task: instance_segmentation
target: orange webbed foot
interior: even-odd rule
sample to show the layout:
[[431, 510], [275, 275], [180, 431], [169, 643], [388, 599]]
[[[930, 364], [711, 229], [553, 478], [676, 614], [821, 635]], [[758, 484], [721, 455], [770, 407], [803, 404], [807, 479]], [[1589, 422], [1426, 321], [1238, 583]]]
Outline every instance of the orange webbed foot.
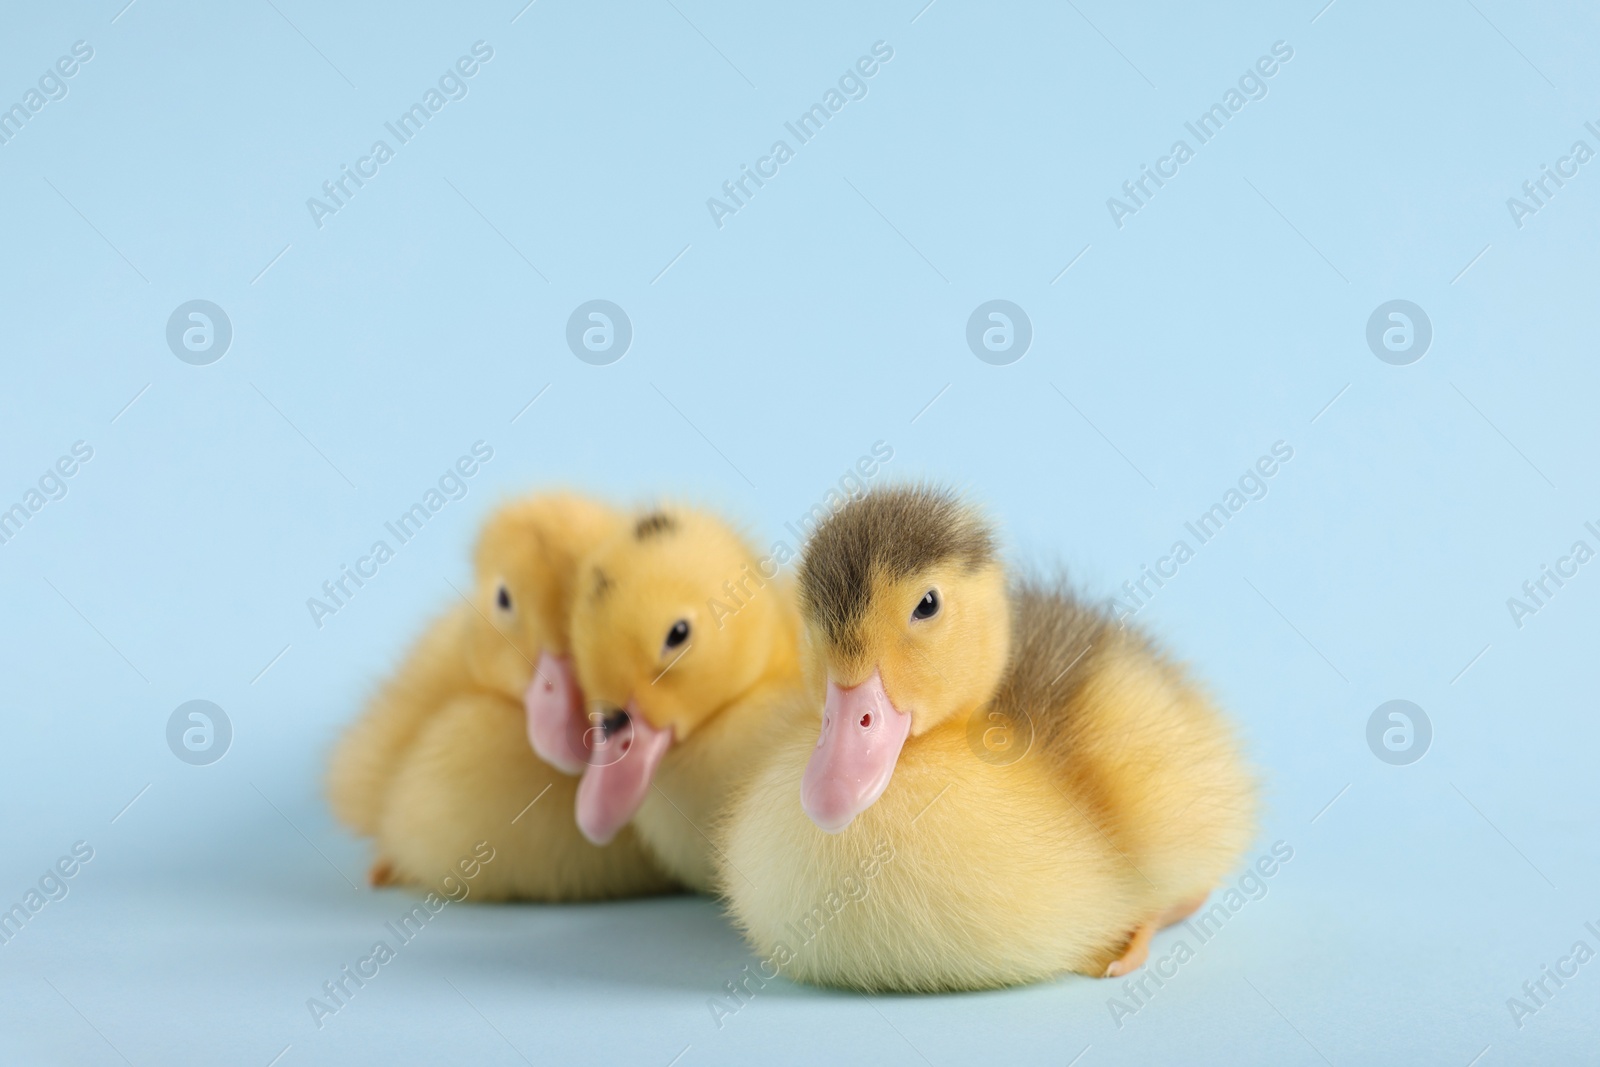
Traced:
[[396, 884], [398, 880], [395, 874], [393, 866], [388, 860], [380, 858], [374, 861], [369, 869], [368, 876], [369, 884], [375, 888], [388, 886]]
[[1141, 924], [1134, 932], [1120, 957], [1110, 963], [1105, 972], [1105, 977], [1112, 978], [1124, 976], [1147, 962], [1151, 940], [1155, 931], [1180, 922], [1189, 917], [1203, 905], [1210, 893], [1201, 893], [1194, 897], [1170, 906], [1152, 921]]
[[1148, 957], [1150, 942], [1156, 928], [1154, 923], [1143, 923], [1135, 930], [1121, 956], [1108, 966], [1104, 976], [1110, 978], [1121, 977], [1131, 972], [1144, 964]]

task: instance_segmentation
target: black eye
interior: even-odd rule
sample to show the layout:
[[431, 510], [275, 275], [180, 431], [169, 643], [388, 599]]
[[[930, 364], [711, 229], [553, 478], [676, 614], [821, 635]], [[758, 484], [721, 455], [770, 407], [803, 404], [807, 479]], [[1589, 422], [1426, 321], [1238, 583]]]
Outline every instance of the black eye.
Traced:
[[674, 623], [665, 640], [665, 649], [673, 649], [682, 645], [689, 639], [690, 627], [688, 621], [680, 619]]
[[914, 608], [912, 615], [913, 620], [927, 619], [936, 615], [940, 607], [940, 601], [936, 590], [929, 590]]
[[512, 601], [508, 590], [505, 584], [501, 583], [497, 588], [496, 597], [496, 605], [499, 610], [504, 611], [510, 611], [512, 607]]

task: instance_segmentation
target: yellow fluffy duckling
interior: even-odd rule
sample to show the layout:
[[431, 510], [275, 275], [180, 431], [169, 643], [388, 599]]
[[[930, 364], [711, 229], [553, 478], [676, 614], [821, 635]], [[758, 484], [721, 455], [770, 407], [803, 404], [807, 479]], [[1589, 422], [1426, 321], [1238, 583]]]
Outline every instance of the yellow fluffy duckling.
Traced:
[[[593, 900], [667, 891], [676, 886], [643, 852], [632, 834], [622, 834], [606, 848], [595, 848], [573, 825], [577, 779], [570, 772], [583, 761], [563, 752], [559, 740], [573, 733], [568, 718], [582, 722], [582, 707], [567, 657], [569, 612], [580, 557], [624, 522], [621, 513], [575, 495], [550, 494], [507, 505], [487, 522], [475, 552], [475, 585], [470, 599], [437, 619], [341, 739], [332, 757], [326, 788], [336, 817], [377, 844], [371, 882], [433, 886], [474, 855], [475, 843], [486, 840], [495, 852], [472, 882], [474, 896], [482, 899]], [[558, 758], [548, 762], [535, 755], [534, 744], [542, 741]]]
[[735, 782], [746, 775], [779, 709], [792, 708], [799, 677], [793, 584], [777, 575], [779, 561], [761, 561], [724, 522], [697, 510], [674, 507], [646, 514], [595, 552], [585, 563], [572, 622], [574, 665], [599, 733], [576, 796], [576, 819], [583, 833], [596, 843], [609, 841], [629, 823], [665, 869], [686, 885], [704, 892], [712, 887], [711, 833]]
[[952, 991], [1004, 986], [1071, 972], [1118, 977], [1144, 962], [1153, 930], [1193, 912], [1238, 860], [1254, 834], [1255, 790], [1229, 726], [1179, 666], [1058, 586], [1023, 581], [1009, 587], [989, 524], [950, 493], [928, 487], [889, 487], [849, 502], [817, 530], [798, 572], [807, 651], [810, 718], [791, 729], [734, 801], [719, 835], [723, 887], [733, 915], [771, 967], [797, 980], [874, 991]]

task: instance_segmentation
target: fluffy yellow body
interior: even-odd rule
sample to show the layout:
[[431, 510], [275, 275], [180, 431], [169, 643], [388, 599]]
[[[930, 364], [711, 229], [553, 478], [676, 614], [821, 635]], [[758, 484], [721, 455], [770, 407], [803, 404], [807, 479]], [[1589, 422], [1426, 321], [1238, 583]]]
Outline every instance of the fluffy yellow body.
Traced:
[[[794, 980], [874, 991], [945, 991], [980, 989], [1035, 981], [1068, 972], [1102, 976], [1140, 924], [1215, 887], [1237, 862], [1252, 837], [1253, 788], [1227, 729], [1204, 699], [1132, 664], [1120, 664], [1090, 686], [1094, 694], [1073, 712], [1092, 720], [1077, 758], [1063, 766], [1038, 742], [1016, 762], [989, 761], [975, 754], [968, 722], [948, 722], [908, 741], [884, 795], [837, 836], [813, 825], [799, 803], [801, 778], [820, 726], [815, 713], [795, 720], [737, 801], [719, 836], [722, 884], [732, 915], [761, 955]], [[871, 880], [861, 873], [873, 856], [880, 861]]]
[[[1073, 972], [1099, 976], [1139, 965], [1151, 928], [1180, 917], [1233, 869], [1254, 835], [1255, 784], [1228, 724], [1185, 671], [1138, 634], [1122, 630], [1059, 584], [1006, 583], [987, 524], [945, 492], [915, 487], [875, 491], [840, 510], [809, 544], [799, 579], [809, 684], [770, 742], [765, 760], [732, 801], [717, 833], [718, 881], [732, 914], [767, 965], [796, 980], [874, 991], [954, 991], [1006, 986]], [[890, 703], [861, 718], [909, 716], [909, 731], [881, 796], [867, 797], [837, 834], [822, 831], [800, 802], [810, 762], [827, 768], [829, 733], [819, 746], [825, 683], [835, 707], [877, 685]]]
[[[622, 523], [620, 515], [582, 498], [553, 494], [510, 505], [491, 519], [478, 546], [473, 604], [461, 605], [436, 620], [338, 743], [331, 762], [326, 787], [335, 815], [352, 830], [375, 841], [374, 881], [433, 886], [481, 841], [489, 841], [497, 854], [473, 882], [475, 899], [592, 900], [671, 891], [677, 884], [644, 853], [633, 833], [624, 832], [602, 849], [583, 839], [573, 819], [577, 781], [537, 759], [528, 742], [523, 696], [541, 651], [568, 651], [567, 618], [580, 555]], [[503, 585], [510, 608], [498, 605]]]

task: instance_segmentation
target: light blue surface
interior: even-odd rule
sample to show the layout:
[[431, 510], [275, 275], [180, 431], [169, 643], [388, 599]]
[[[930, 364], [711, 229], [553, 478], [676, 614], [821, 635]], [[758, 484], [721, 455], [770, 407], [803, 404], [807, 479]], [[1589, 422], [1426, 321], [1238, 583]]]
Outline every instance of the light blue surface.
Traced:
[[[0, 901], [15, 902], [78, 840], [95, 856], [0, 952], [0, 1061], [8, 1064], [474, 1062], [1012, 1064], [1595, 1062], [1600, 963], [1590, 962], [1519, 1028], [1506, 1002], [1600, 923], [1594, 643], [1600, 564], [1592, 561], [1518, 628], [1506, 601], [1600, 524], [1594, 307], [1600, 160], [1591, 161], [1518, 227], [1506, 202], [1581, 139], [1600, 151], [1600, 23], [1587, 5], [1247, 3], [1222, 16], [1175, 5], [788, 5], [506, 3], [401, 7], [101, 0], [13, 9], [0, 33], [0, 106], [18, 100], [80, 39], [94, 54], [1, 150], [0, 506], [10, 506], [79, 440], [94, 454], [0, 551], [5, 738]], [[1064, 563], [1096, 595], [1134, 579], [1279, 440], [1294, 456], [1138, 616], [1198, 669], [1238, 719], [1268, 784], [1262, 851], [1282, 839], [1295, 856], [1163, 989], [1117, 1026], [1110, 984], [1081, 979], [983, 996], [872, 1000], [775, 983], [718, 1029], [707, 1002], [752, 957], [704, 899], [568, 908], [451, 906], [320, 1031], [304, 1003], [403, 911], [403, 894], [357, 891], [366, 853], [331, 822], [317, 784], [329, 743], [426, 618], [452, 601], [478, 520], [497, 499], [558, 481], [632, 500], [669, 492], [718, 506], [773, 540], [880, 439], [895, 451], [883, 475], [952, 481], [993, 508], [1019, 561]], [[478, 440], [494, 458], [338, 615], [313, 625], [305, 603]], [[306, 205], [479, 40], [494, 57], [320, 229]], [[167, 717], [192, 698], [223, 706], [235, 735], [220, 763], [190, 767], [167, 749]], [[568, 314], [592, 298], [624, 307], [635, 335], [621, 362], [593, 367], [566, 348]], [[993, 298], [1022, 306], [1034, 337], [1019, 363], [991, 367], [966, 347], [967, 316]], [[1434, 738], [1421, 762], [1391, 767], [1367, 748], [1367, 718], [1391, 698], [1425, 708]], [[1367, 348], [1368, 315], [1393, 298], [1420, 304], [1434, 328], [1425, 359], [1395, 367]], [[234, 333], [221, 361], [194, 367], [167, 348], [168, 315], [194, 298], [222, 306]], [[806, 145], [784, 130], [880, 40], [894, 55]], [[1208, 144], [1184, 130], [1280, 40], [1294, 53]], [[1119, 229], [1105, 203], [1181, 137], [1195, 156]], [[783, 137], [795, 156], [719, 229], [705, 202]]]

